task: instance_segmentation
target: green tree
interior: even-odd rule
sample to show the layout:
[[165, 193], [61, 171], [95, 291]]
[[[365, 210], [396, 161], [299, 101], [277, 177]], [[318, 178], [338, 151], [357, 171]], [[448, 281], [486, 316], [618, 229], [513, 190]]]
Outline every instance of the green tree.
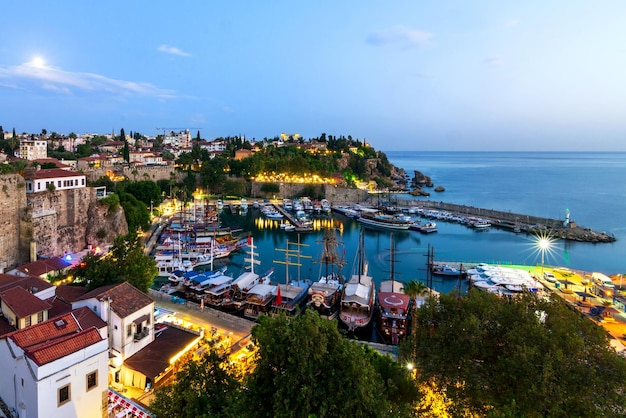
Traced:
[[156, 205], [160, 204], [162, 200], [161, 190], [158, 185], [154, 182], [150, 180], [144, 180], [142, 181], [132, 182], [127, 185], [124, 192], [131, 194], [140, 201], [144, 203], [148, 208], [151, 204]]
[[224, 417], [231, 416], [228, 412], [233, 406], [239, 385], [236, 369], [229, 363], [227, 354], [219, 350], [212, 344], [198, 361], [187, 361], [177, 373], [173, 384], [156, 389], [154, 401], [150, 405], [150, 410], [160, 417]]
[[468, 411], [481, 415], [538, 417], [549, 416], [620, 416], [626, 409], [626, 359], [619, 357], [609, 345], [605, 331], [589, 320], [569, 308], [558, 297], [550, 300], [541, 299], [530, 293], [512, 299], [499, 297], [490, 293], [473, 290], [464, 296], [442, 295], [438, 302], [432, 299], [418, 311], [414, 322], [415, 332], [401, 347], [401, 355], [417, 364], [418, 380], [425, 384], [433, 384], [451, 400], [453, 414]]
[[342, 416], [371, 417], [398, 416], [392, 409], [385, 387], [370, 360], [370, 353], [360, 345], [343, 337], [339, 332], [335, 322], [320, 318], [315, 312], [308, 310], [295, 317], [289, 317], [283, 314], [274, 317], [262, 316], [252, 331], [252, 336], [258, 348], [258, 356], [255, 369], [246, 379], [239, 404], [239, 416], [256, 417], [338, 417]]
[[91, 290], [101, 286], [126, 282], [131, 284], [143, 292], [147, 292], [158, 272], [155, 260], [148, 255], [144, 254], [144, 249], [140, 237], [135, 234], [131, 233], [126, 236], [120, 236], [116, 237], [109, 253], [104, 256], [99, 256], [89, 253], [82, 259], [80, 264], [72, 270], [76, 283], [86, 285], [87, 289]]
[[130, 162], [130, 155], [129, 144], [127, 140], [125, 139], [123, 139], [124, 143], [122, 154], [123, 159], [128, 163]]

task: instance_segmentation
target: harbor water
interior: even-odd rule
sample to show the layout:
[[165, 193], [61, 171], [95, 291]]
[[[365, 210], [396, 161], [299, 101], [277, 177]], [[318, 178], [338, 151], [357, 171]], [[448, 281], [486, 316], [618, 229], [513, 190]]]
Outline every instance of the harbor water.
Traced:
[[[626, 272], [626, 181], [626, 153], [539, 153], [517, 152], [387, 152], [390, 162], [405, 170], [411, 178], [415, 169], [431, 177], [435, 186], [442, 185], [446, 190], [441, 193], [432, 192], [430, 197], [412, 198], [407, 195], [393, 195], [385, 198], [393, 204], [395, 199], [435, 200], [565, 220], [565, 211], [569, 208], [571, 219], [582, 226], [614, 234], [616, 242], [597, 244], [556, 240], [544, 256], [545, 265], [563, 266], [582, 271], [600, 271], [610, 275]], [[540, 265], [541, 257], [535, 237], [494, 228], [484, 231], [477, 231], [460, 224], [437, 221], [438, 233], [424, 235], [416, 231], [396, 231], [392, 233], [396, 248], [394, 268], [395, 278], [402, 281], [417, 280], [427, 282], [427, 250], [433, 248], [435, 261], [477, 262], [530, 265]], [[343, 272], [348, 277], [353, 268], [361, 223], [337, 213], [316, 215], [315, 231], [308, 233], [287, 232], [279, 228], [277, 223], [264, 220], [258, 210], [250, 208], [245, 214], [224, 212], [222, 222], [251, 232], [262, 264], [256, 268], [261, 273], [274, 267], [274, 281], [284, 282], [288, 279], [316, 280], [323, 266], [314, 262], [321, 254], [322, 229], [331, 225], [337, 228], [346, 262]], [[365, 235], [365, 253], [371, 275], [379, 282], [390, 277], [390, 231], [367, 229]], [[432, 287], [441, 292], [465, 291], [465, 284], [455, 279], [433, 276]], [[234, 253], [228, 260], [230, 274], [238, 274], [245, 265], [243, 253]], [[291, 257], [289, 266], [284, 265], [286, 247], [294, 248], [299, 241], [302, 258]]]

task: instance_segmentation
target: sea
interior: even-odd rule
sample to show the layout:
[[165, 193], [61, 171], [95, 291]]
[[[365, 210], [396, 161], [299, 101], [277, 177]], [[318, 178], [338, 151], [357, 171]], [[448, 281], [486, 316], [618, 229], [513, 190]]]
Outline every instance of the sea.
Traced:
[[[416, 170], [431, 177], [434, 187], [441, 186], [446, 190], [440, 193], [428, 188], [430, 197], [412, 197], [407, 194], [382, 195], [382, 199], [392, 206], [403, 199], [440, 201], [563, 220], [569, 211], [570, 220], [581, 226], [613, 235], [617, 240], [612, 243], [587, 243], [557, 240], [541, 255], [536, 237], [493, 228], [485, 231], [476, 231], [460, 224], [437, 221], [438, 233], [424, 235], [416, 231], [387, 231], [364, 228], [364, 255], [368, 262], [369, 274], [378, 282], [393, 277], [400, 281], [420, 280], [443, 292], [464, 292], [467, 284], [455, 279], [429, 276], [426, 268], [429, 252], [433, 252], [434, 260], [472, 264], [478, 262], [523, 265], [538, 265], [561, 266], [585, 272], [599, 271], [609, 275], [626, 272], [626, 152], [478, 152], [390, 151], [385, 153], [392, 164], [403, 169], [411, 179]], [[273, 280], [280, 282], [291, 280], [317, 280], [324, 266], [317, 262], [321, 257], [323, 229], [329, 226], [337, 228], [337, 237], [343, 244], [337, 252], [345, 256], [344, 275], [348, 277], [354, 270], [361, 226], [356, 220], [336, 213], [317, 215], [314, 232], [307, 233], [286, 232], [273, 223], [264, 221], [258, 210], [250, 208], [245, 214], [224, 212], [223, 223], [244, 228], [253, 236], [260, 265], [255, 268], [259, 273], [274, 268]], [[245, 254], [232, 254], [227, 261], [229, 272], [236, 275], [246, 267]], [[392, 263], [390, 247], [395, 247]]]

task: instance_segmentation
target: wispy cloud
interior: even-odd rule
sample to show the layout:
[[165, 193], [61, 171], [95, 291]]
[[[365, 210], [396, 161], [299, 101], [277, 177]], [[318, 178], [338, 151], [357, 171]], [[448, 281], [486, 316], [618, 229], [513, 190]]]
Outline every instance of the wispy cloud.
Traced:
[[505, 63], [503, 57], [499, 56], [494, 56], [492, 57], [488, 57], [483, 60], [483, 64], [484, 64], [489, 67], [496, 68], [501, 66]]
[[100, 92], [118, 95], [155, 97], [161, 99], [169, 99], [177, 97], [175, 91], [159, 88], [150, 83], [120, 80], [93, 73], [66, 71], [60, 68], [46, 65], [34, 61], [15, 66], [0, 66], [0, 85], [7, 87], [18, 89], [40, 88], [46, 90], [70, 95], [82, 92], [88, 92], [95, 93]]
[[192, 55], [176, 47], [170, 46], [166, 44], [165, 44], [158, 46], [158, 51], [160, 51], [168, 54], [182, 56], [186, 57]]
[[409, 48], [433, 46], [434, 42], [432, 40], [434, 36], [432, 33], [409, 28], [402, 25], [396, 25], [389, 28], [376, 30], [369, 33], [366, 39], [366, 42], [372, 45], [380, 46], [387, 45], [398, 45], [405, 48]]
[[506, 22], [505, 21], [504, 27], [508, 28], [511, 27], [516, 26], [520, 24], [520, 20], [516, 19], [511, 19]]

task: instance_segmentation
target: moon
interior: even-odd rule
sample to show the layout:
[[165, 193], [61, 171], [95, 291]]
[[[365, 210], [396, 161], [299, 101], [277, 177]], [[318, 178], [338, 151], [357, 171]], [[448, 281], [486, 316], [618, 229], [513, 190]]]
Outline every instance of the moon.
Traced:
[[41, 68], [45, 67], [45, 62], [43, 58], [39, 56], [34, 56], [31, 62], [32, 65], [36, 67]]

